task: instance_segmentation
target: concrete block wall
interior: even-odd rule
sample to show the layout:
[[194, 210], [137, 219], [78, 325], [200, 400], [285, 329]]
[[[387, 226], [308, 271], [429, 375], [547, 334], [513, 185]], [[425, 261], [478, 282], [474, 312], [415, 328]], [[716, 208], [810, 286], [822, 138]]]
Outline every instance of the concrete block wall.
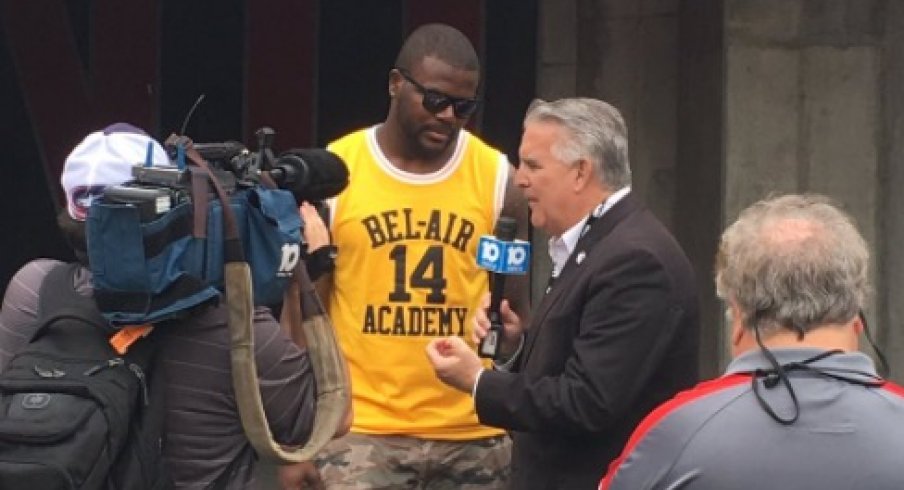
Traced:
[[[836, 17], [826, 14], [811, 19], [802, 15], [808, 2], [798, 1], [755, 2], [730, 0], [727, 5], [725, 105], [726, 192], [725, 197], [726, 224], [732, 220], [740, 209], [771, 192], [820, 192], [836, 198], [854, 215], [869, 241], [875, 244], [878, 167], [880, 44], [867, 35], [851, 36], [848, 43], [828, 42], [824, 33], [832, 27], [823, 25]], [[859, 12], [875, 7], [879, 1], [824, 2], [845, 4]], [[751, 13], [751, 3], [761, 6]], [[773, 9], [766, 4], [782, 6]]]
[[[882, 151], [884, 138], [883, 91], [896, 89], [883, 86], [883, 78], [892, 61], [885, 55], [886, 11], [893, 2], [878, 0], [769, 0], [763, 1], [729, 0], [725, 8], [725, 162], [724, 225], [732, 222], [742, 208], [772, 193], [811, 192], [829, 195], [852, 215], [870, 246], [873, 259], [871, 277], [877, 289], [866, 311], [874, 331], [891, 328], [882, 309], [888, 307], [888, 290], [880, 286], [887, 280], [879, 264], [895, 260], [884, 249], [880, 224], [889, 210], [880, 205], [888, 182], [881, 177], [885, 168], [894, 163]], [[887, 331], [878, 337], [887, 338]]]
[[[673, 206], [675, 198], [677, 45], [677, 0], [660, 0], [648, 2], [553, 0], [540, 0], [539, 26], [538, 97], [550, 99], [567, 96], [588, 96], [600, 98], [612, 104], [622, 112], [629, 129], [629, 146], [632, 165], [634, 190], [642, 195], [653, 212], [668, 226], [673, 226]], [[545, 239], [537, 239], [537, 257], [545, 257]], [[539, 268], [540, 277], [545, 277], [548, 271]]]
[[[719, 367], [721, 338], [720, 309], [712, 294], [712, 266], [716, 239], [721, 216], [721, 68], [720, 27], [711, 30], [711, 25], [721, 23], [721, 0], [695, 0], [688, 9], [681, 0], [626, 1], [622, 0], [542, 0], [539, 5], [538, 96], [548, 98], [567, 96], [592, 96], [608, 101], [622, 112], [628, 126], [634, 191], [676, 235], [689, 254], [696, 268], [703, 300], [705, 332], [702, 337], [705, 347], [700, 366], [705, 374], [716, 374]], [[536, 256], [541, 262], [534, 271], [540, 279], [549, 274], [545, 259], [545, 238], [539, 232], [535, 237]], [[543, 285], [535, 283], [535, 294]]]
[[879, 82], [881, 127], [878, 146], [879, 160], [879, 181], [880, 185], [877, 212], [876, 246], [877, 250], [877, 309], [876, 314], [879, 343], [884, 349], [891, 365], [891, 378], [899, 382], [904, 382], [904, 299], [904, 240], [904, 2], [887, 0], [882, 13], [881, 65]]
[[[831, 196], [853, 215], [869, 243], [874, 258], [872, 276], [876, 292], [868, 309], [868, 319], [890, 360], [894, 379], [904, 380], [904, 300], [904, 256], [898, 244], [904, 242], [904, 30], [904, 1], [890, 0], [541, 0], [537, 95], [546, 98], [580, 95], [599, 97], [616, 105], [625, 115], [629, 128], [635, 190], [677, 235], [697, 268], [704, 310], [704, 374], [715, 374], [728, 360], [722, 342], [721, 304], [712, 297], [712, 258], [721, 228], [735, 219], [741, 209], [768, 194], [790, 192], [818, 192]], [[545, 252], [545, 240], [539, 240], [538, 257]]]

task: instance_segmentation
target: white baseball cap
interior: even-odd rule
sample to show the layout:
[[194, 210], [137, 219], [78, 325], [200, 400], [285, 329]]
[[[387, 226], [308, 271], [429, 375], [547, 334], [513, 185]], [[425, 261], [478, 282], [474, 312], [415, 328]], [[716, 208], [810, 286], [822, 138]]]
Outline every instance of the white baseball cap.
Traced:
[[61, 176], [61, 183], [66, 196], [68, 213], [75, 220], [84, 221], [92, 201], [101, 195], [108, 186], [121, 184], [132, 179], [132, 168], [137, 164], [146, 163], [149, 154], [153, 166], [170, 166], [169, 160], [163, 147], [139, 128], [126, 123], [115, 123], [102, 130], [91, 133], [73, 149], [67, 158]]

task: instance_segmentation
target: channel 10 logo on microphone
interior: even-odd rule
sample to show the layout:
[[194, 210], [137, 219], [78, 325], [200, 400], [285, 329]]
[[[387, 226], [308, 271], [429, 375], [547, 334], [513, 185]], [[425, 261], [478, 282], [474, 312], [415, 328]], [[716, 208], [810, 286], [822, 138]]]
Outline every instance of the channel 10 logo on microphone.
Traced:
[[490, 235], [485, 235], [480, 237], [478, 244], [477, 257], [478, 266], [493, 272], [503, 274], [525, 274], [528, 270], [530, 259], [530, 243], [522, 240], [508, 241], [502, 241]]

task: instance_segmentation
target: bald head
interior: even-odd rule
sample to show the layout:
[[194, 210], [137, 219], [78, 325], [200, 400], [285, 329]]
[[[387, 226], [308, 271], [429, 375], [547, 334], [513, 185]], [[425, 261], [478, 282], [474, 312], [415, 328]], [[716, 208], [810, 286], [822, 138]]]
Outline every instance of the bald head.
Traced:
[[863, 307], [868, 293], [868, 248], [851, 218], [829, 202], [825, 197], [812, 195], [789, 195], [758, 202], [743, 211], [735, 222], [722, 235], [716, 266], [716, 288], [720, 299], [735, 301], [742, 313], [744, 328], [758, 327], [764, 334], [781, 328], [803, 333], [823, 325], [845, 323], [855, 317]]

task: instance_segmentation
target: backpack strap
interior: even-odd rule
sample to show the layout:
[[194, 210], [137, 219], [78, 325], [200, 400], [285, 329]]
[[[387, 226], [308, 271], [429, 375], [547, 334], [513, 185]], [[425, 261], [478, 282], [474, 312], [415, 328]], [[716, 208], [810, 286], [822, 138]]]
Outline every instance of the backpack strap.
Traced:
[[97, 327], [99, 331], [106, 334], [111, 332], [112, 328], [100, 312], [92, 298], [79, 294], [74, 287], [75, 272], [82, 266], [77, 263], [55, 265], [43, 280], [39, 289], [38, 299], [37, 322], [38, 326], [31, 335], [29, 342], [33, 342], [46, 332], [47, 327], [57, 320], [64, 318], [72, 318]]

